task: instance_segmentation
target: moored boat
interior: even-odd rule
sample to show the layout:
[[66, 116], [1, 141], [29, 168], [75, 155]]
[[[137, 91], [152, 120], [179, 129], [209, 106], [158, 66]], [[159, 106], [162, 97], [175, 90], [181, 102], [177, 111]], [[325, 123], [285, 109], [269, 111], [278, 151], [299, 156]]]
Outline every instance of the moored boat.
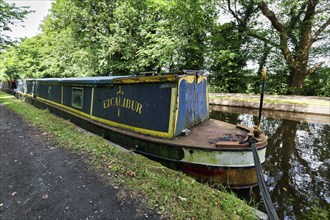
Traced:
[[241, 126], [234, 125], [209, 118], [207, 79], [201, 71], [193, 71], [188, 73], [144, 76], [122, 76], [70, 78], [28, 79], [18, 81], [16, 95], [32, 104], [42, 108], [48, 108], [53, 112], [93, 132], [104, 136], [114, 142], [141, 154], [156, 160], [171, 168], [180, 170], [202, 181], [212, 184], [220, 184], [235, 188], [251, 187], [257, 184], [257, 179], [251, 147], [246, 141], [247, 137], [254, 134], [258, 141], [257, 150], [262, 164], [265, 160], [267, 138], [262, 132]]
[[12, 80], [0, 80], [0, 90], [4, 91], [8, 93], [14, 93], [16, 90], [16, 81]]

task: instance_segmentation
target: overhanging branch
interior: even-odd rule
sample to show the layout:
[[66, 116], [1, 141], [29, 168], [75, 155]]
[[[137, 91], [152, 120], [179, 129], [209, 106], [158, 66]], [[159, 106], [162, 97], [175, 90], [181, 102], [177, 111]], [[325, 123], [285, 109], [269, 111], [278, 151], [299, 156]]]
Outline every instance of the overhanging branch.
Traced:
[[279, 21], [274, 12], [269, 9], [267, 3], [266, 3], [262, 1], [258, 5], [259, 8], [262, 12], [271, 22], [274, 28], [279, 32], [280, 38], [280, 48], [284, 57], [288, 63], [295, 65], [295, 60], [292, 55], [289, 49], [288, 44], [288, 35], [286, 27]]
[[311, 74], [312, 73], [322, 65], [325, 63], [323, 62], [319, 62], [321, 63], [318, 63], [312, 67], [307, 70], [307, 75]]
[[278, 48], [281, 45], [279, 45], [263, 36], [259, 35], [255, 32], [253, 32], [253, 30], [251, 31], [247, 31], [247, 35], [260, 40], [270, 45]]
[[298, 44], [298, 40], [296, 36], [294, 35], [293, 31], [296, 26], [301, 24], [300, 18], [301, 16], [305, 11], [306, 5], [307, 7], [307, 2], [304, 2], [301, 6], [297, 14], [295, 16], [295, 12], [294, 7], [293, 5], [290, 12], [291, 17], [290, 21], [288, 25], [288, 35], [294, 44], [295, 45], [297, 46]]
[[287, 31], [284, 25], [280, 22], [279, 21], [274, 12], [269, 9], [267, 3], [263, 2], [260, 2], [258, 5], [259, 8], [263, 13], [271, 22], [273, 26], [277, 31], [282, 33]]
[[318, 37], [330, 24], [330, 17], [319, 29], [315, 32], [313, 37], [314, 41], [315, 41]]
[[227, 0], [228, 9], [229, 11], [234, 17], [241, 25], [246, 26], [245, 22], [241, 19], [240, 18], [234, 11], [231, 7], [231, 5], [230, 0]]

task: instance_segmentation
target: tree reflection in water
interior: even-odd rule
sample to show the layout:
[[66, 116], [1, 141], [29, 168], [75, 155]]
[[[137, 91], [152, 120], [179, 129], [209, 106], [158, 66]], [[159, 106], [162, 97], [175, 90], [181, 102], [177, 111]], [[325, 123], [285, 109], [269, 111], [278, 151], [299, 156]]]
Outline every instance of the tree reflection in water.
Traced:
[[[282, 219], [305, 219], [309, 217], [315, 218], [319, 215], [329, 215], [330, 205], [330, 196], [329, 192], [330, 186], [330, 124], [311, 123], [275, 118], [271, 118], [263, 117], [261, 123], [262, 128], [269, 137], [269, 141], [266, 156], [266, 161], [264, 165], [264, 176], [275, 207], [276, 207], [278, 216]], [[228, 113], [217, 111], [212, 111], [210, 117], [236, 124], [237, 123], [243, 124], [251, 127], [256, 124], [257, 116], [246, 114], [240, 114]]]

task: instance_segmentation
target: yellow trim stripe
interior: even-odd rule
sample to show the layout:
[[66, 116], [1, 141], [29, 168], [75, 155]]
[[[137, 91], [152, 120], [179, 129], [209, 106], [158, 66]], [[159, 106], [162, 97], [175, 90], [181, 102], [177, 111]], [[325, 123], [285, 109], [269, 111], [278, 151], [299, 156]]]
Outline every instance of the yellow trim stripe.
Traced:
[[63, 106], [63, 98], [64, 94], [63, 93], [64, 89], [63, 88], [63, 84], [61, 87], [61, 103]]
[[[114, 84], [119, 83], [131, 84], [134, 83], [151, 83], [155, 82], [159, 83], [160, 82], [177, 81], [180, 76], [172, 75], [158, 75], [154, 76], [135, 76], [118, 78], [114, 78], [112, 83]], [[83, 84], [71, 83], [65, 82], [65, 83], [75, 86], [89, 86], [87, 87], [96, 86], [93, 84], [89, 83]], [[63, 82], [53, 82], [41, 81], [37, 81], [38, 84], [63, 84]], [[106, 84], [99, 84], [102, 85], [108, 85]], [[194, 75], [190, 76], [194, 78]]]
[[177, 92], [178, 90], [176, 100], [176, 106], [175, 119], [174, 134], [174, 136], [177, 128], [178, 116], [180, 104], [180, 87], [181, 81], [186, 80], [185, 78], [180, 78], [180, 80], [179, 80], [177, 85], [178, 87]]
[[90, 116], [92, 116], [93, 112], [94, 98], [94, 87], [92, 87], [91, 100], [90, 112]]
[[186, 76], [183, 78], [181, 78], [180, 82], [182, 79], [184, 79], [190, 84], [192, 84], [195, 80], [195, 75], [190, 75]]
[[[181, 79], [185, 79], [189, 84], [193, 83], [196, 79], [196, 76], [194, 75], [189, 75], [185, 76], [186, 77], [180, 79], [181, 82]], [[201, 81], [205, 79], [206, 81], [207, 79], [207, 77], [205, 76], [198, 76], [197, 81], [197, 83], [201, 83]]]
[[26, 96], [32, 98], [33, 96], [29, 94], [23, 92], [17, 91], [15, 92], [18, 93], [23, 96]]
[[132, 126], [122, 124], [108, 120], [100, 118], [93, 116], [91, 116], [91, 120], [92, 119], [96, 121], [101, 122], [108, 125], [125, 129], [130, 129], [128, 130], [134, 131], [138, 133], [149, 135], [166, 138], [171, 138], [171, 136], [169, 133], [156, 131], [147, 129], [139, 128]]
[[79, 115], [83, 116], [87, 118], [89, 118], [89, 115], [83, 112], [82, 112], [79, 110], [74, 109], [58, 103], [39, 97], [36, 97], [36, 100], [42, 101], [46, 103], [60, 107], [73, 112]]
[[174, 137], [175, 133], [175, 128], [176, 124], [175, 117], [176, 112], [176, 108], [177, 102], [176, 104], [177, 98], [177, 87], [175, 87], [171, 89], [171, 104], [170, 109], [169, 124], [169, 128], [168, 133], [172, 136], [170, 137]]
[[198, 83], [199, 83], [203, 80], [205, 79], [207, 82], [207, 77], [205, 76], [199, 76], [197, 82]]
[[205, 76], [206, 84], [206, 98], [207, 104], [206, 102], [207, 107], [207, 111], [209, 115], [210, 110], [209, 112], [209, 94], [208, 96], [209, 92], [208, 89], [208, 85], [206, 77]]
[[136, 127], [128, 125], [122, 124], [108, 120], [90, 115], [80, 111], [64, 105], [38, 97], [36, 99], [52, 105], [59, 106], [57, 107], [63, 108], [76, 114], [82, 116], [86, 118], [89, 118], [102, 123], [112, 126], [130, 130], [134, 131], [138, 133], [150, 135], [160, 137], [166, 138], [170, 138], [172, 137], [170, 133], [162, 132], [146, 129]]
[[160, 82], [177, 81], [178, 76], [174, 75], [165, 75], [161, 76], [162, 75], [158, 76], [135, 76], [130, 77], [118, 78], [113, 79], [113, 84], [120, 83], [130, 84], [135, 83], [150, 83], [155, 82], [159, 83]]

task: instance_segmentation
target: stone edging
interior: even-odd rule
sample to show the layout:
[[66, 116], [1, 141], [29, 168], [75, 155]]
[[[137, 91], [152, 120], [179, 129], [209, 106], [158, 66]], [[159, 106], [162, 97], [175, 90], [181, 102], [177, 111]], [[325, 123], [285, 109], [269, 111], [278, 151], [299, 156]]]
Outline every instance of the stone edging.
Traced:
[[[323, 114], [330, 115], [330, 98], [328, 106], [324, 105], [315, 105], [303, 104], [281, 103], [275, 103], [268, 100], [267, 102], [262, 105], [264, 109], [281, 111], [296, 112], [302, 113], [319, 114]], [[248, 108], [254, 108], [259, 109], [259, 101], [251, 100], [252, 97], [254, 99], [258, 96], [251, 96], [244, 94], [233, 94], [235, 95], [228, 94], [223, 95], [210, 95], [209, 100], [209, 104], [227, 106], [241, 107]], [[299, 97], [296, 96], [291, 99], [299, 100]], [[240, 100], [235, 100], [235, 97], [239, 97]], [[328, 101], [328, 98], [324, 98], [323, 102], [324, 101]], [[231, 97], [234, 99], [226, 99], [226, 97]], [[245, 98], [247, 100], [241, 100]], [[307, 97], [302, 97], [305, 99]], [[316, 100], [311, 98], [311, 100]]]

